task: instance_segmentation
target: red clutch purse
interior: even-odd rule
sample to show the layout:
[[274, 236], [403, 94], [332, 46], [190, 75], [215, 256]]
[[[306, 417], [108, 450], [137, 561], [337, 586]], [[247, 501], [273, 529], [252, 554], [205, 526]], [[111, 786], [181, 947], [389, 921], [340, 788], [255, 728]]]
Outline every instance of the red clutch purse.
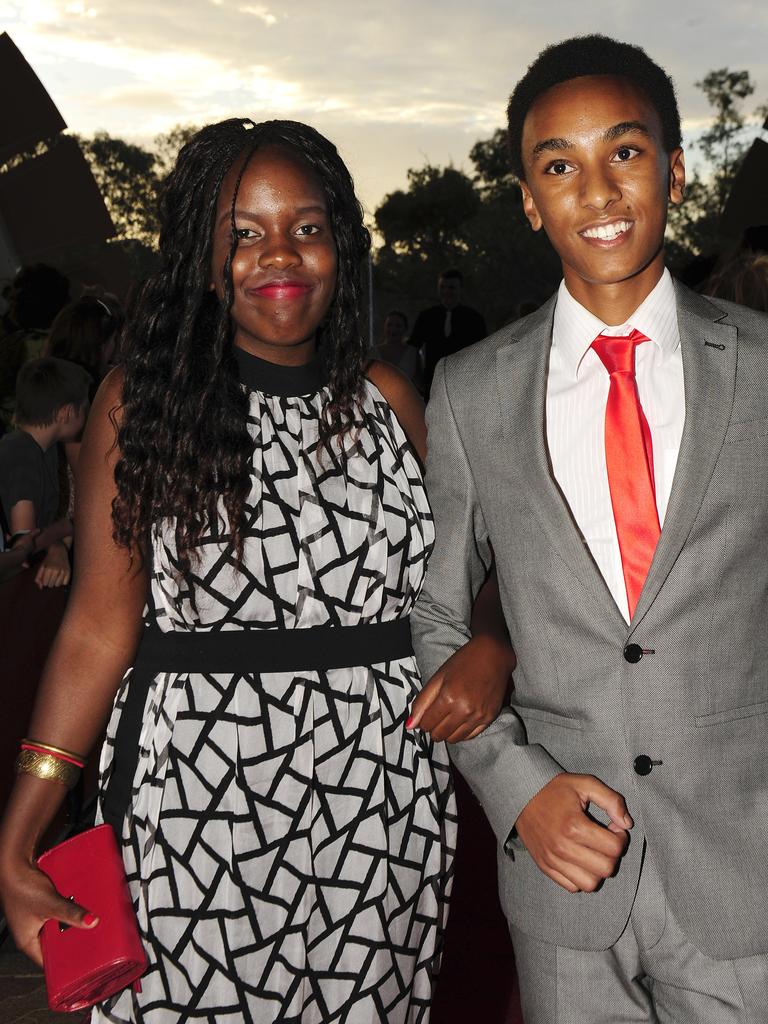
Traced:
[[141, 941], [123, 865], [112, 826], [104, 824], [79, 834], [47, 851], [38, 858], [37, 865], [52, 881], [58, 892], [98, 916], [99, 922], [93, 929], [80, 929], [61, 925], [57, 920], [48, 920], [40, 933], [49, 1006], [53, 1011], [64, 1012], [86, 1008], [104, 1000], [131, 984], [140, 991], [139, 978], [148, 965]]

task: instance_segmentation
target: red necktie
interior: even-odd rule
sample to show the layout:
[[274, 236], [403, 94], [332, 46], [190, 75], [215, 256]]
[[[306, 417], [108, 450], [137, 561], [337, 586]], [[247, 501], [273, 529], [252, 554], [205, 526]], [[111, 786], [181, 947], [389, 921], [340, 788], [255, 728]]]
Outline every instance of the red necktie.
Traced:
[[660, 527], [656, 503], [651, 433], [638, 396], [635, 375], [635, 347], [650, 339], [634, 329], [628, 337], [599, 336], [591, 345], [610, 374], [610, 386], [605, 415], [605, 448], [608, 479], [628, 601], [630, 618], [634, 613], [660, 534]]

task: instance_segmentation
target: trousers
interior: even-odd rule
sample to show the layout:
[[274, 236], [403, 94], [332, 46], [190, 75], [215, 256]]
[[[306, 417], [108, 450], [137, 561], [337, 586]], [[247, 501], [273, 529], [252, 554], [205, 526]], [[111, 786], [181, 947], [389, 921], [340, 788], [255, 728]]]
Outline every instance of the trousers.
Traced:
[[728, 960], [711, 960], [692, 945], [678, 927], [664, 894], [663, 884], [654, 867], [651, 852], [646, 848], [635, 902], [624, 932], [609, 950], [596, 952], [565, 948], [540, 941], [512, 927], [512, 934], [525, 1024], [715, 1024], [765, 1024], [768, 1019], [768, 955]]

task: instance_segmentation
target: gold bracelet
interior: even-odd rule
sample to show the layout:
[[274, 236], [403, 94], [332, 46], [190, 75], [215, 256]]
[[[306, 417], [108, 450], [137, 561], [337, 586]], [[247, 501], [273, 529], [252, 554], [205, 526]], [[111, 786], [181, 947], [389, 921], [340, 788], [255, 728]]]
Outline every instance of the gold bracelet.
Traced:
[[42, 753], [32, 750], [22, 750], [17, 757], [15, 763], [16, 775], [29, 774], [40, 779], [58, 781], [70, 790], [77, 782], [81, 773], [81, 769], [69, 762], [65, 761], [53, 754]]
[[84, 767], [87, 762], [87, 758], [79, 754], [28, 738], [24, 738], [21, 744], [28, 744], [35, 747], [40, 748], [54, 755], [58, 754], [81, 763]]

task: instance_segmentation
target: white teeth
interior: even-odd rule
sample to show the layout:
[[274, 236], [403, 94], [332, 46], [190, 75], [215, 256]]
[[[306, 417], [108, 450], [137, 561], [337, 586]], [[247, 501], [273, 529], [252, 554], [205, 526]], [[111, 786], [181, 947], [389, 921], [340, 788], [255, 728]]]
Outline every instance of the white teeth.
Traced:
[[597, 238], [605, 240], [611, 240], [628, 231], [631, 226], [631, 222], [621, 221], [605, 225], [600, 225], [593, 228], [586, 229], [581, 233], [584, 237], [591, 238]]

